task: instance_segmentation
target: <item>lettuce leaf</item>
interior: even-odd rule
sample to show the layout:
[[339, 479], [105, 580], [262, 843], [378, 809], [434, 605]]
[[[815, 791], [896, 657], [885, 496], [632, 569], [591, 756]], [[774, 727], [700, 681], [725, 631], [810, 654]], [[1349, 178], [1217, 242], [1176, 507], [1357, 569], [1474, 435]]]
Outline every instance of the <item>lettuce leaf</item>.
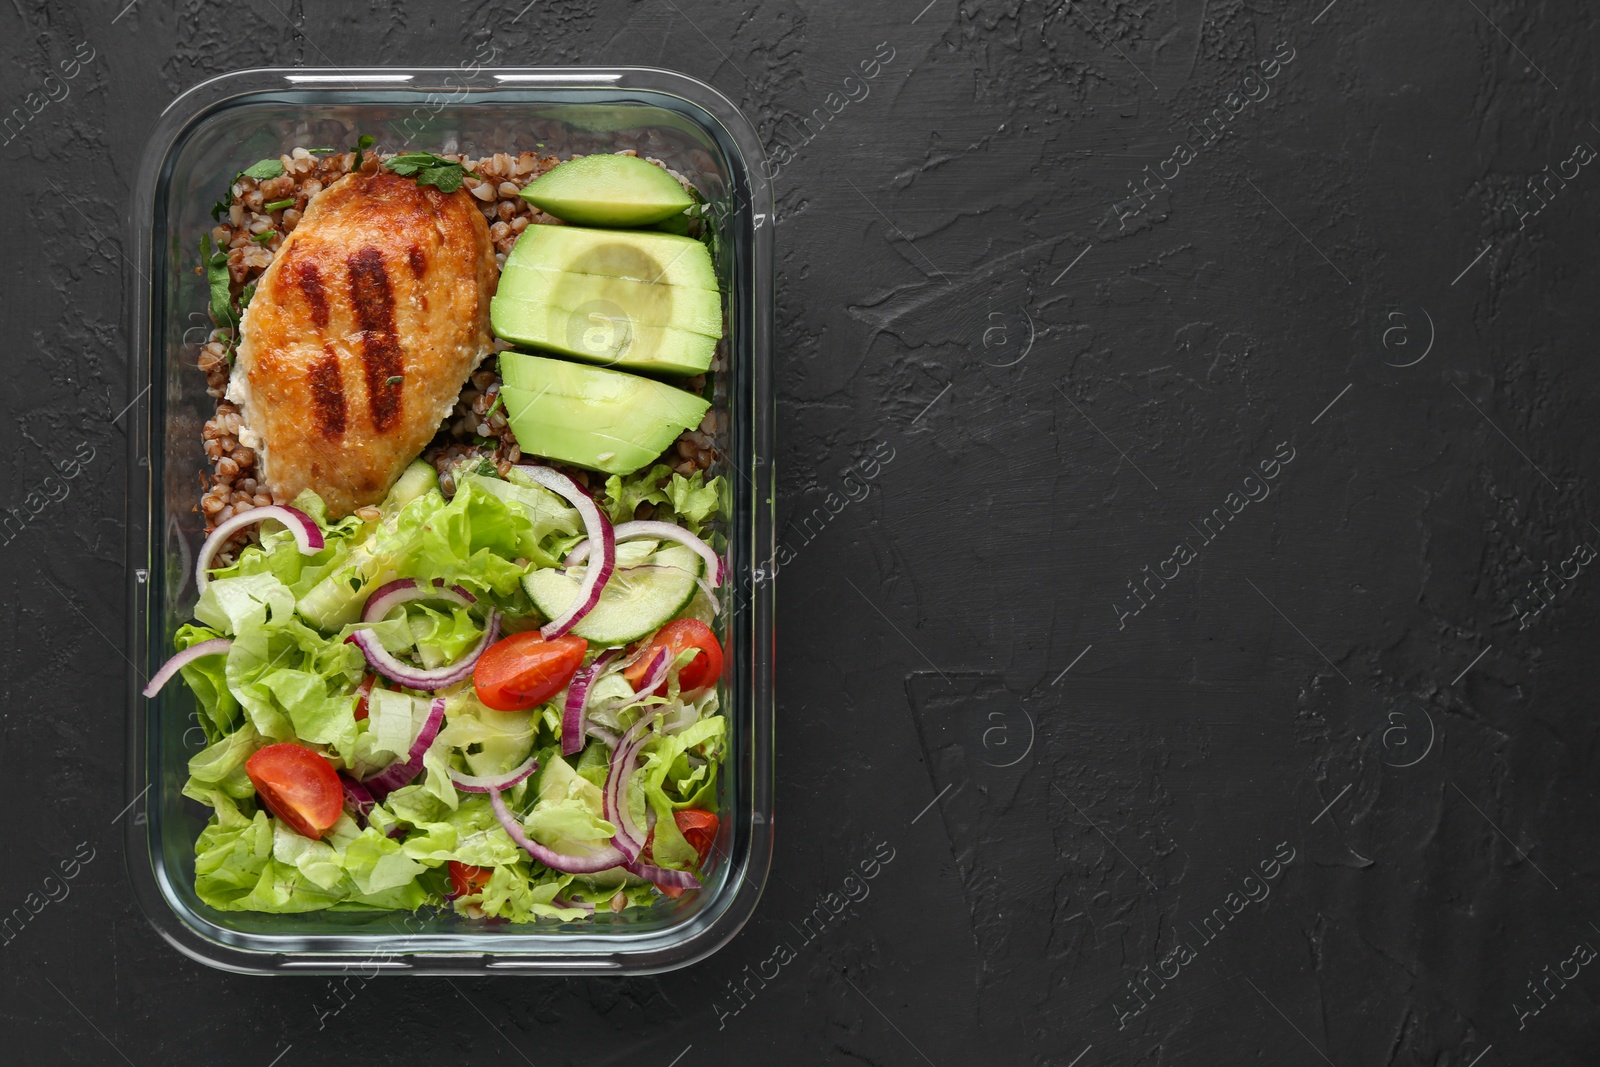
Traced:
[[667, 489], [667, 494], [679, 524], [698, 536], [702, 531], [702, 524], [714, 515], [721, 515], [725, 484], [721, 476], [713, 477], [709, 483], [705, 483], [703, 472], [697, 471], [687, 477], [674, 473]]
[[668, 494], [659, 484], [672, 474], [671, 468], [661, 463], [649, 469], [626, 477], [613, 475], [607, 479], [599, 503], [614, 524], [633, 520], [638, 505], [642, 503], [665, 504], [669, 499]]
[[[292, 592], [271, 572], [212, 580], [196, 605], [196, 617], [213, 632], [233, 636], [234, 643], [227, 655], [223, 675], [227, 690], [262, 737], [277, 741], [300, 740], [332, 747], [348, 764], [353, 756], [357, 733], [352, 690], [361, 677], [365, 665], [358, 648], [326, 637], [297, 619]], [[196, 671], [207, 688], [214, 688], [215, 680], [210, 667]], [[203, 703], [209, 695], [196, 687]], [[198, 631], [189, 631], [184, 640], [198, 636]], [[221, 704], [215, 691], [208, 697]], [[231, 726], [232, 715], [220, 728]]]

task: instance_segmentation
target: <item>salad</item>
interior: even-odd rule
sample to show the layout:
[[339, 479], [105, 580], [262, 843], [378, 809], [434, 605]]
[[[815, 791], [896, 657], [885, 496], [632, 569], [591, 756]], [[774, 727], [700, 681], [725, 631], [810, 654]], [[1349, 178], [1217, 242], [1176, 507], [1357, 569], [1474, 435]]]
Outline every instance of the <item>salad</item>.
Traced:
[[[371, 154], [370, 139], [332, 160], [298, 152], [239, 173], [201, 254], [226, 365], [201, 359], [231, 433], [207, 438], [217, 477], [240, 479], [238, 458], [248, 453], [250, 479], [219, 508], [204, 500], [209, 533], [197, 559], [193, 619], [175, 633], [175, 654], [149, 681], [148, 698], [179, 677], [193, 694], [208, 744], [190, 759], [183, 793], [212, 812], [195, 845], [195, 893], [221, 911], [408, 910], [441, 905], [475, 919], [576, 921], [647, 906], [700, 889], [719, 839], [719, 770], [730, 739], [720, 703], [722, 545], [728, 488], [703, 429], [726, 329], [697, 194], [663, 167], [627, 154], [535, 163], [520, 189], [528, 223], [497, 234], [504, 183], [463, 157]], [[452, 429], [463, 404], [501, 422], [468, 442]], [[237, 242], [266, 216], [275, 228], [268, 241]]]

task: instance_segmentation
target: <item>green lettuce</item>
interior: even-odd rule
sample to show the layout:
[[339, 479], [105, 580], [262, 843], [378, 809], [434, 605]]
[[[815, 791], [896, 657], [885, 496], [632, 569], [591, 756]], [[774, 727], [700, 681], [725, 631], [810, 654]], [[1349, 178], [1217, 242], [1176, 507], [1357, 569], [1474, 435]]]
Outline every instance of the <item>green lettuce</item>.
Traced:
[[704, 482], [704, 472], [697, 471], [687, 477], [675, 473], [666, 490], [678, 523], [698, 536], [702, 531], [702, 524], [715, 515], [723, 514], [723, 497], [725, 493], [725, 482], [721, 476], [713, 477], [709, 483]]
[[675, 473], [665, 464], [657, 464], [649, 469], [626, 477], [615, 475], [608, 478], [597, 501], [614, 524], [633, 520], [638, 506], [645, 503], [655, 505], [654, 519], [679, 524], [698, 536], [702, 533], [703, 524], [715, 516], [725, 517], [726, 482], [720, 475], [706, 481], [703, 471], [696, 471], [688, 477]]
[[347, 814], [320, 841], [306, 838], [259, 810], [247, 819], [233, 804], [221, 802], [196, 844], [196, 890], [202, 901], [218, 910], [293, 913], [336, 908], [416, 908], [438, 899], [418, 878], [427, 867], [403, 853], [401, 843], [387, 838], [371, 826], [359, 830]]
[[638, 506], [643, 503], [666, 504], [670, 498], [661, 485], [672, 473], [671, 468], [663, 464], [658, 464], [649, 469], [629, 476], [613, 475], [607, 479], [599, 503], [614, 524], [633, 520]]
[[294, 611], [294, 594], [273, 574], [265, 572], [213, 580], [198, 601], [194, 613], [204, 627], [186, 627], [179, 633], [181, 646], [219, 634], [234, 638], [222, 672], [228, 699], [222, 698], [209, 657], [195, 672], [202, 684], [195, 689], [219, 734], [231, 728], [234, 718], [230, 703], [235, 700], [261, 736], [276, 741], [300, 740], [330, 746], [348, 763], [353, 756], [357, 734], [352, 689], [361, 679], [365, 661], [356, 647], [326, 637], [299, 620]]

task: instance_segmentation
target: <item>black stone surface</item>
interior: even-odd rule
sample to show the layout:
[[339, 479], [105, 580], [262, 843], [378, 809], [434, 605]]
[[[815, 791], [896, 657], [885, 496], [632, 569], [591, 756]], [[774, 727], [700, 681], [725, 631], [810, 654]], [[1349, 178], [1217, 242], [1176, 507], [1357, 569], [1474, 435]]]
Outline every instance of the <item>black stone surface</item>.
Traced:
[[[1552, 1065], [1600, 1063], [1595, 761], [1596, 616], [1595, 211], [1594, 15], [1583, 5], [1486, 0], [1311, 0], [712, 5], [701, 0], [217, 4], [101, 0], [7, 8], [0, 79], [7, 171], [1, 207], [5, 368], [0, 489], [14, 507], [42, 488], [52, 461], [93, 454], [3, 547], [0, 913], [18, 907], [75, 854], [79, 875], [0, 947], [0, 1059], [26, 1064], [721, 1063]], [[382, 980], [340, 1001], [323, 978], [262, 979], [211, 972], [168, 949], [133, 903], [120, 852], [125, 667], [111, 641], [122, 633], [126, 351], [120, 245], [134, 163], [159, 109], [205, 76], [248, 65], [450, 64], [488, 38], [508, 63], [662, 64], [711, 81], [756, 120], [776, 160], [781, 519], [777, 854], [759, 913], [732, 945], [693, 969], [646, 978]], [[829, 893], [860, 895], [808, 941], [804, 921]], [[850, 465], [877, 456], [864, 500]], [[1189, 128], [1222, 107], [1225, 133]], [[45, 75], [92, 52], [69, 81]]]

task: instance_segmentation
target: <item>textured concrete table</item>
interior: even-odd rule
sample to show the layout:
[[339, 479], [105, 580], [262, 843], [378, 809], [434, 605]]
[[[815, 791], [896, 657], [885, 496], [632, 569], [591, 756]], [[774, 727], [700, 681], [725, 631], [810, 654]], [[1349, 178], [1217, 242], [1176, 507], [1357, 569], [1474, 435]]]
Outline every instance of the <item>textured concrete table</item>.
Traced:
[[[1594, 15], [1578, 5], [1495, 0], [1040, 3], [766, 4], [748, 10], [687, 0], [233, 5], [99, 0], [7, 8], [1, 97], [9, 171], [4, 223], [6, 585], [0, 910], [50, 897], [0, 948], [0, 1047], [27, 1064], [621, 1063], [1102, 1064], [1587, 1064], [1597, 1062], [1596, 604], [1595, 233]], [[169, 950], [132, 903], [120, 849], [125, 665], [106, 636], [122, 633], [126, 362], [120, 239], [132, 167], [157, 112], [208, 74], [251, 65], [451, 64], [488, 42], [504, 64], [661, 64], [711, 81], [759, 122], [776, 177], [782, 553], [777, 851], [768, 893], [744, 933], [703, 965], [647, 979], [381, 980], [339, 999], [324, 978], [261, 980], [211, 972]]]

